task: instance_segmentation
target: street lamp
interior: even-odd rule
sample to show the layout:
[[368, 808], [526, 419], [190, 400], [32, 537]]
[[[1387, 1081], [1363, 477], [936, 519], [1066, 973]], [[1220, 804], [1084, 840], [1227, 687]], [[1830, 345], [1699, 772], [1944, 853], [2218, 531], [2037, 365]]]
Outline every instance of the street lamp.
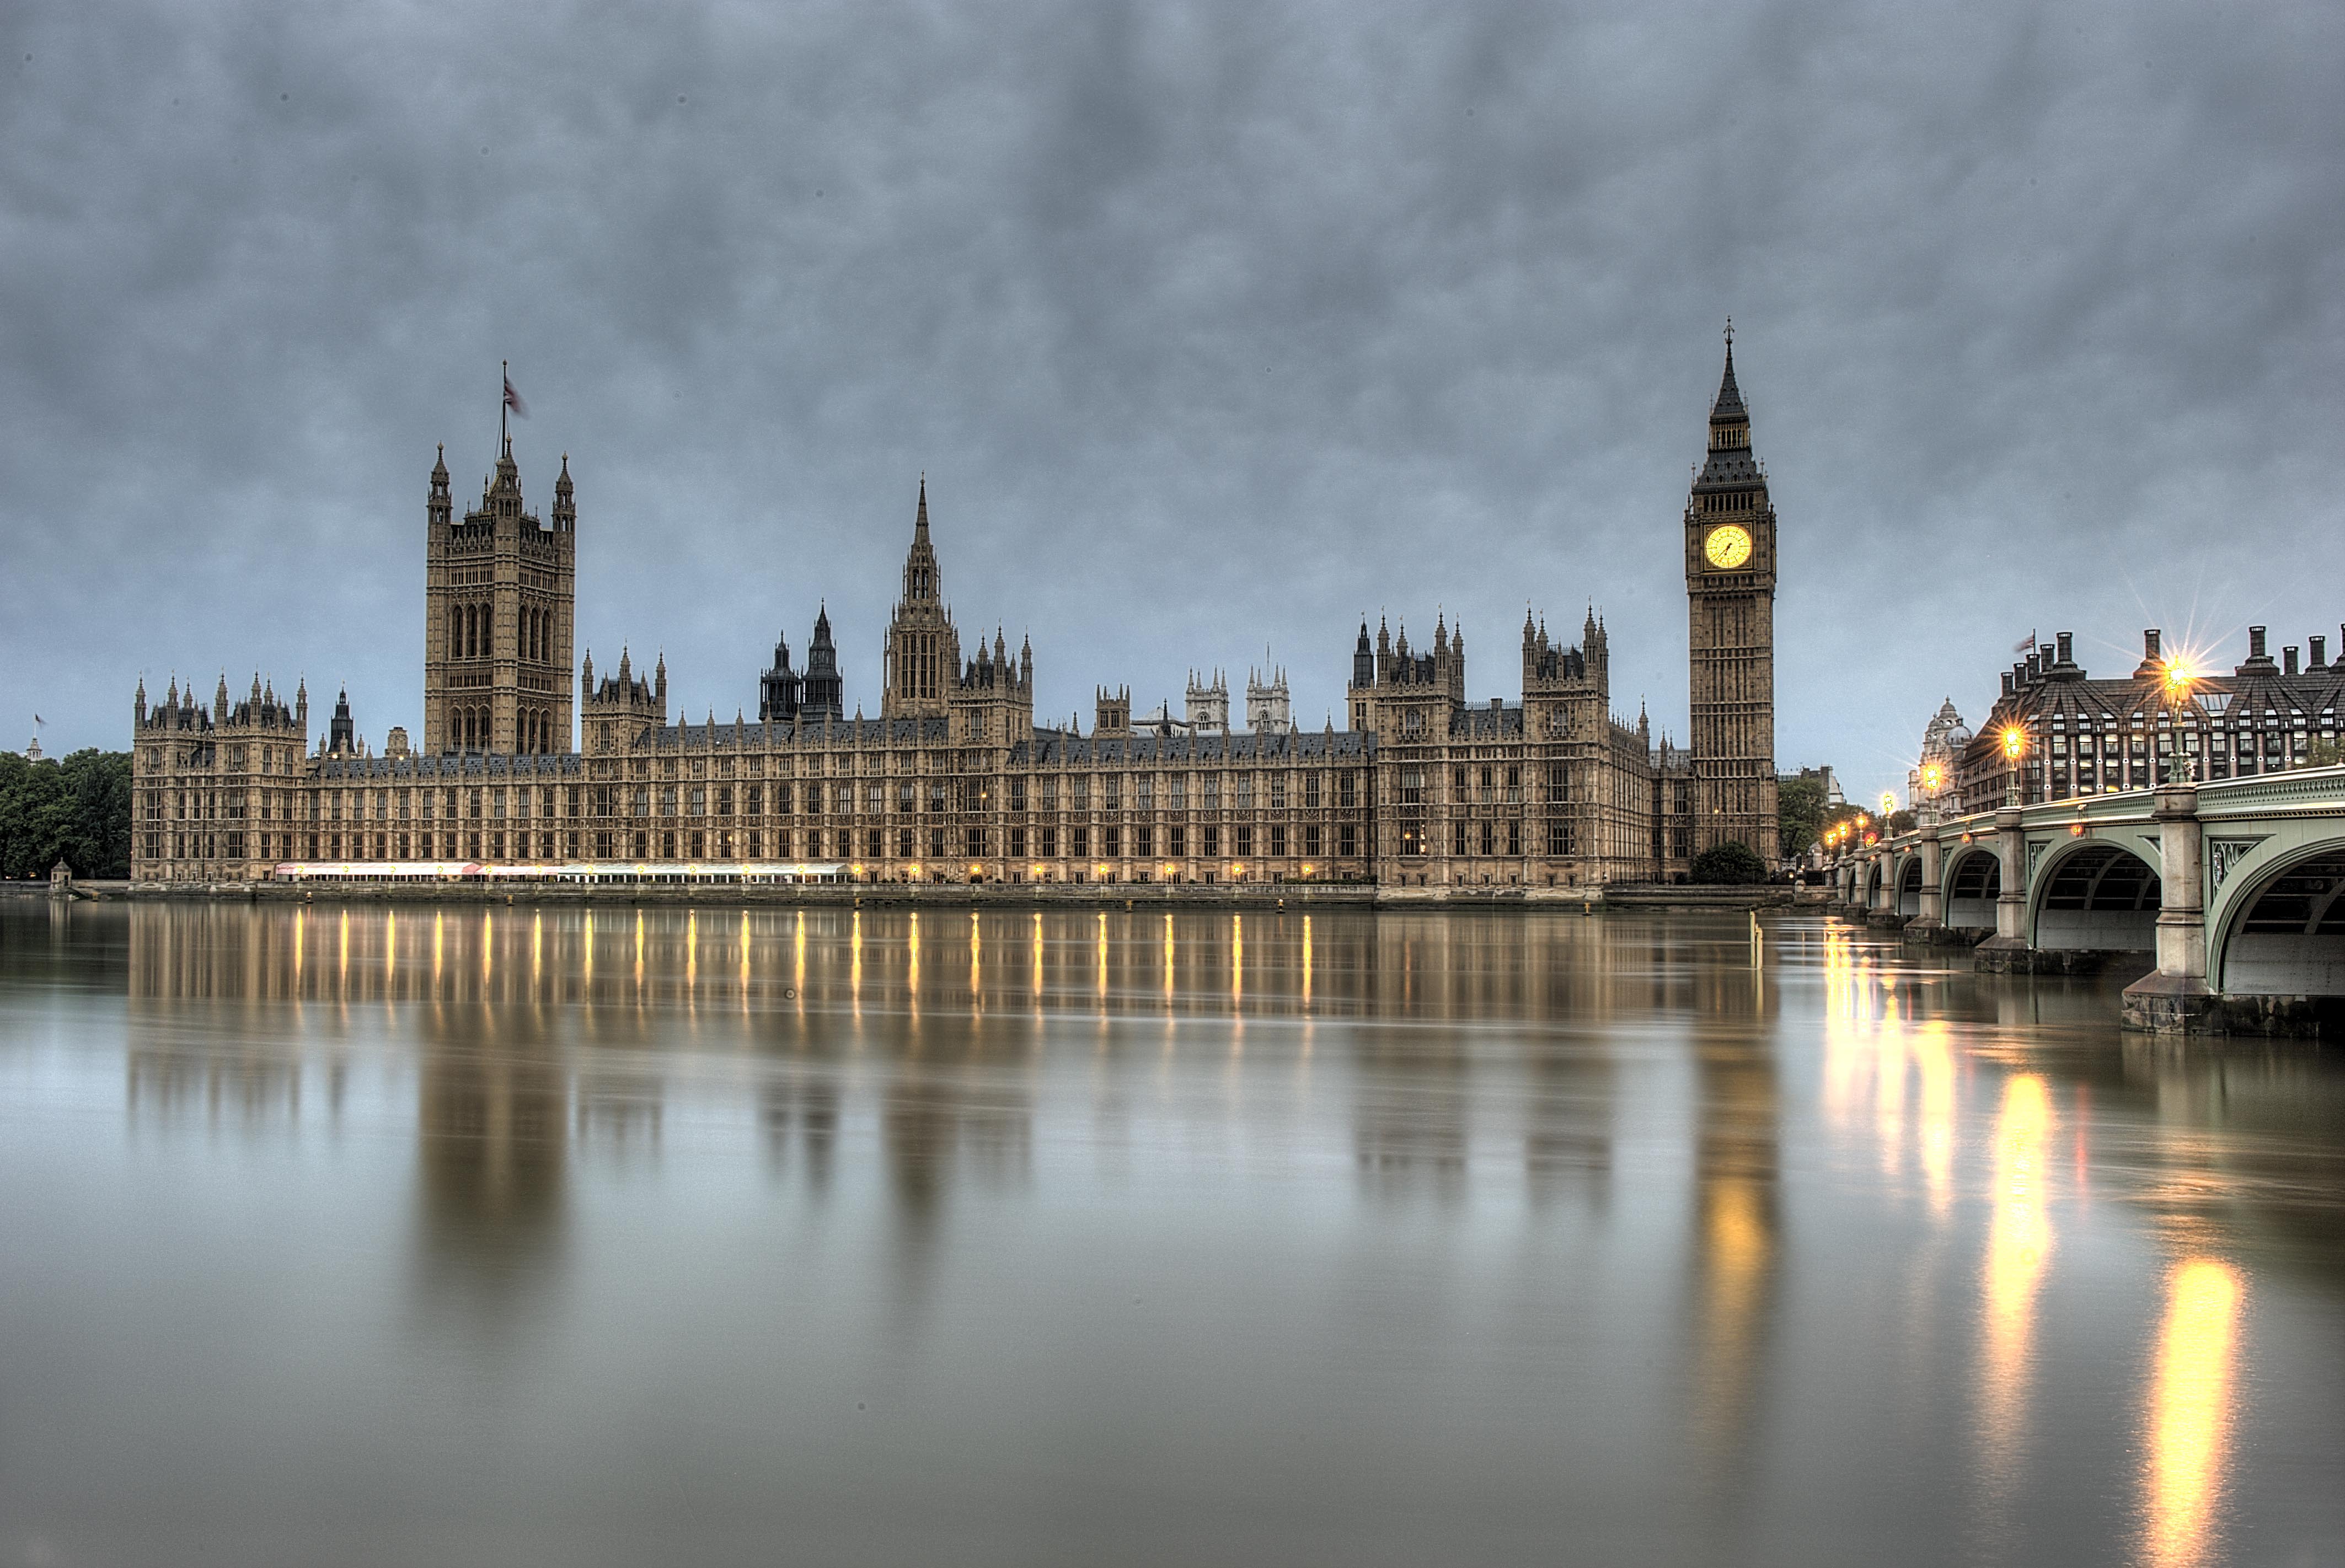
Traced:
[[2196, 703], [2193, 690], [2198, 676], [2179, 652], [2167, 660], [2159, 686], [2171, 721], [2173, 755], [2167, 770], [2168, 784], [2187, 784], [2192, 782], [2195, 766], [2185, 757], [2182, 724], [2187, 711]]
[[2001, 733], [2001, 748], [2008, 764], [2008, 779], [2005, 805], [2015, 807], [2021, 805], [2018, 763], [2025, 749], [2025, 735], [2024, 728], [2015, 722], [2005, 724]]

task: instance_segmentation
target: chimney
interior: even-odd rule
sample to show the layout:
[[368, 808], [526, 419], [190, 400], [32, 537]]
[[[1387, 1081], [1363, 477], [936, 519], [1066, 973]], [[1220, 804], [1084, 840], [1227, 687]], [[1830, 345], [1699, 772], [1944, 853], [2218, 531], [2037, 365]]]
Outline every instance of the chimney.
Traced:
[[2002, 676], [2002, 695], [2007, 699], [2015, 694], [2015, 677], [2013, 672], [2005, 672]]
[[2031, 687], [2038, 683], [2041, 669], [2041, 657], [2040, 653], [2030, 652], [2025, 662], [2025, 683]]
[[2283, 673], [2293, 677], [2299, 673], [2299, 648], [2294, 645], [2289, 645], [2283, 649]]
[[2313, 635], [2309, 638], [2309, 669], [2319, 672], [2327, 666], [2325, 635]]
[[2073, 632], [2062, 632], [2056, 634], [2056, 646], [2057, 662], [2066, 664], [2073, 663]]
[[2263, 626], [2250, 626], [2249, 631], [2249, 661], [2269, 661], [2269, 654], [2267, 649], [2267, 628]]

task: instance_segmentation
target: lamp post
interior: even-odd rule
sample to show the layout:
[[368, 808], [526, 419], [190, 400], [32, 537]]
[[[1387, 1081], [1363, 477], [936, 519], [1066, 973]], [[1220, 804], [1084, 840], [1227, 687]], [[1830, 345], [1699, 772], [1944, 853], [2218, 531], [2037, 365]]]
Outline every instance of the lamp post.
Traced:
[[2170, 718], [2174, 748], [2167, 772], [2167, 783], [2178, 784], [2194, 783], [2195, 764], [2185, 756], [2182, 726], [2186, 713], [2196, 705], [2194, 690], [2197, 675], [2179, 654], [2168, 659], [2160, 684], [2167, 715]]
[[2018, 764], [2025, 748], [2025, 730], [2015, 721], [2004, 725], [2001, 736], [2002, 750], [2007, 764], [2006, 806], [2015, 808], [2022, 804]]

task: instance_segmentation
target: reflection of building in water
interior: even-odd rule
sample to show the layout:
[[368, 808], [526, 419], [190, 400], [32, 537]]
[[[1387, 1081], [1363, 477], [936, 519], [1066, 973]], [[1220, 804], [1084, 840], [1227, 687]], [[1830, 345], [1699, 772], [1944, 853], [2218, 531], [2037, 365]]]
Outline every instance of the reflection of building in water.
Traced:
[[1466, 1193], [1469, 1132], [1467, 1115], [1467, 1067], [1466, 1043], [1443, 1033], [1409, 1031], [1366, 1040], [1355, 1055], [1355, 1153], [1362, 1188], [1371, 1197], [1396, 1199], [1426, 1188], [1446, 1200], [1462, 1199]]
[[577, 1075], [575, 1121], [581, 1148], [595, 1146], [622, 1158], [639, 1153], [656, 1156], [662, 1127], [664, 1100], [661, 1080], [652, 1074], [598, 1067]]
[[1739, 1499], [1759, 1447], [1755, 1438], [1780, 1273], [1779, 1094], [1771, 1045], [1756, 1029], [1712, 1017], [1697, 1026], [1698, 1128], [1696, 1148], [1694, 1411], [1696, 1447], [1708, 1472], [1704, 1482], [1715, 1503], [1731, 1506]]
[[558, 1239], [564, 1206], [567, 1094], [563, 1068], [543, 1042], [512, 1045], [452, 1035], [431, 1041], [422, 1057], [418, 1106], [421, 1202], [427, 1269], [436, 1284], [445, 1274], [501, 1291], [545, 1261]]
[[981, 1047], [973, 1051], [975, 1072], [934, 1068], [909, 1062], [901, 1067], [886, 1088], [882, 1108], [882, 1133], [898, 1203], [907, 1218], [925, 1224], [939, 1209], [959, 1166], [981, 1186], [997, 1189], [1022, 1185], [1031, 1175], [1032, 1107], [1022, 1087], [1004, 1078], [1005, 1059], [987, 1064], [984, 1057], [1023, 1056], [1023, 1051], [986, 1053]]
[[1528, 1067], [1529, 1096], [1526, 1108], [1525, 1154], [1529, 1195], [1535, 1203], [1577, 1193], [1599, 1205], [1608, 1198], [1613, 1155], [1612, 1120], [1615, 1089], [1613, 1062], [1600, 1037], [1547, 1046]]
[[[130, 1114], [168, 1124], [198, 1120], [215, 1125], [229, 1121], [247, 1130], [298, 1122], [302, 1107], [304, 1063], [300, 1042], [285, 1038], [273, 1016], [283, 999], [299, 994], [279, 923], [267, 922], [251, 905], [134, 906], [127, 914], [127, 1095]], [[313, 1021], [312, 1034], [324, 1037], [329, 1114], [339, 1112], [347, 1069], [341, 1052], [340, 1019], [326, 1016]]]

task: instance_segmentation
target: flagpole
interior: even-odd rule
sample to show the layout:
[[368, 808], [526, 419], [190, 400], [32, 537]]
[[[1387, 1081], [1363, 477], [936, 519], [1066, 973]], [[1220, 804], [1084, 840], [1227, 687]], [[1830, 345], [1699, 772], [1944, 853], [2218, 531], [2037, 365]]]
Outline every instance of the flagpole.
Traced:
[[509, 361], [501, 361], [502, 380], [500, 393], [500, 441], [499, 453], [502, 458], [509, 440], [507, 420], [508, 399], [506, 389], [510, 386], [509, 372]]

